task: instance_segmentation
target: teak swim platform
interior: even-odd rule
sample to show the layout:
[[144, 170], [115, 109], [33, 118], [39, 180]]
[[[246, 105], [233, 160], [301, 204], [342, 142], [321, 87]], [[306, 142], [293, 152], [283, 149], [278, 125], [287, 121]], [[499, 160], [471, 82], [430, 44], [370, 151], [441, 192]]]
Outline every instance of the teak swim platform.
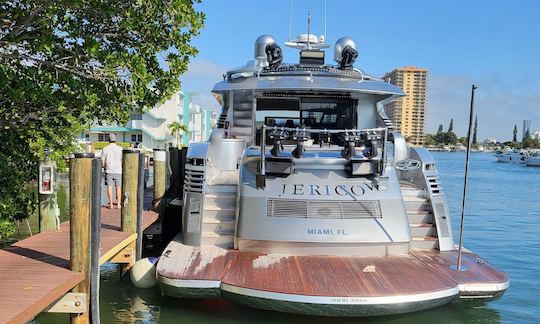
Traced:
[[465, 252], [463, 266], [469, 268], [467, 272], [454, 270], [449, 267], [456, 262], [457, 251], [442, 252], [419, 250], [406, 255], [362, 257], [268, 254], [230, 250], [212, 246], [193, 247], [183, 245], [177, 240], [169, 245], [159, 263], [159, 278], [166, 295], [181, 297], [208, 298], [223, 297], [244, 303], [254, 307], [272, 310], [328, 316], [366, 316], [398, 313], [425, 309], [445, 304], [452, 300], [478, 297], [478, 291], [483, 291], [483, 298], [496, 299], [508, 286], [508, 277], [472, 252]]
[[[61, 224], [59, 230], [39, 233], [12, 245], [0, 251], [0, 315], [0, 323], [24, 323], [32, 319], [38, 314], [46, 309], [84, 279], [83, 273], [69, 271], [70, 255], [70, 224], [68, 220]], [[120, 209], [101, 208], [101, 227], [100, 264], [107, 262], [130, 263], [135, 252], [127, 249], [137, 239], [137, 234], [122, 232], [120, 226]], [[158, 219], [158, 214], [152, 211], [144, 210], [142, 226], [145, 230]], [[124, 255], [128, 252], [132, 255]]]

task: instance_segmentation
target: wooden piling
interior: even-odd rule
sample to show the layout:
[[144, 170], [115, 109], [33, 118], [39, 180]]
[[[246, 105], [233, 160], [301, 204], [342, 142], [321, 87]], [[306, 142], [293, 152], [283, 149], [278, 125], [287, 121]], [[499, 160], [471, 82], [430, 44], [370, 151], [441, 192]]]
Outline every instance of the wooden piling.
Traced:
[[162, 200], [165, 193], [166, 173], [166, 152], [162, 150], [154, 149], [154, 155], [153, 164], [154, 172], [153, 177], [154, 191], [153, 202], [152, 206], [154, 211], [159, 212], [160, 205]]
[[171, 175], [170, 179], [171, 179], [169, 186], [170, 196], [168, 196], [172, 199], [179, 198], [180, 192], [178, 184], [179, 184], [180, 172], [179, 153], [180, 151], [178, 147], [169, 147], [169, 162], [171, 171]]
[[90, 323], [89, 303], [90, 281], [90, 223], [92, 199], [92, 163], [94, 156], [91, 152], [82, 154], [77, 154], [70, 161], [70, 263], [70, 268], [72, 271], [84, 273], [85, 279], [71, 290], [73, 292], [86, 294], [86, 312], [81, 314], [71, 314], [71, 324], [83, 324]]
[[90, 248], [91, 252], [90, 263], [90, 316], [93, 324], [100, 324], [100, 319], [99, 297], [100, 289], [100, 256], [101, 234], [101, 195], [102, 173], [102, 161], [99, 159], [93, 159], [92, 166], [92, 201], [91, 214], [90, 237]]
[[123, 150], [122, 167], [122, 190], [121, 213], [121, 228], [123, 232], [133, 233], [137, 233], [137, 215], [138, 179], [139, 157], [139, 152], [132, 150]]
[[43, 232], [47, 231], [56, 230], [58, 225], [57, 224], [56, 209], [57, 211], [57, 193], [55, 188], [54, 192], [49, 195], [39, 194], [38, 198], [39, 204], [39, 232]]
[[144, 197], [145, 159], [144, 152], [138, 155], [138, 169], [137, 206], [136, 233], [137, 231], [136, 250], [136, 254], [135, 258], [138, 262], [142, 257], [143, 244], [143, 234], [142, 223], [143, 219]]

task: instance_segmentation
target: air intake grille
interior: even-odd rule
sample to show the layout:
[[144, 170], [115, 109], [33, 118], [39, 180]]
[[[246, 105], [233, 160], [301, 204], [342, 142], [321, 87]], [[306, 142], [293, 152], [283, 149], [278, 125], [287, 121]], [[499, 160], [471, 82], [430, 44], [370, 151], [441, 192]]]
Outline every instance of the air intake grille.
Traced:
[[274, 217], [309, 218], [340, 219], [382, 218], [379, 201], [324, 201], [302, 200], [274, 199], [267, 199], [267, 217]]
[[185, 165], [185, 172], [184, 191], [189, 192], [197, 192], [202, 193], [203, 189], [203, 186], [205, 178], [205, 172], [204, 174], [205, 166], [198, 166], [187, 163]]
[[440, 185], [439, 178], [436, 176], [429, 176], [427, 177], [429, 189], [433, 195], [442, 195], [442, 188]]

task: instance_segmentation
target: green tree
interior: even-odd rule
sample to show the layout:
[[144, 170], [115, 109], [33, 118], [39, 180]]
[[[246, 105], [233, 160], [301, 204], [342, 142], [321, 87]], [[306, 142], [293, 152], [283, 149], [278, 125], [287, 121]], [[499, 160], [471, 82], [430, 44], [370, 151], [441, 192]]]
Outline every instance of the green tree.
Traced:
[[167, 125], [171, 133], [171, 135], [174, 135], [176, 139], [176, 143], [179, 147], [182, 133], [187, 134], [189, 130], [187, 126], [180, 123], [181, 122], [176, 121]]
[[436, 146], [437, 144], [437, 142], [435, 140], [433, 135], [429, 134], [427, 134], [425, 140], [425, 146]]
[[527, 149], [536, 149], [540, 148], [540, 140], [536, 140], [531, 138], [526, 138], [522, 143], [522, 148]]
[[[73, 144], [77, 134], [94, 122], [115, 122], [122, 124], [127, 121], [130, 112], [143, 110], [165, 100], [181, 88], [178, 77], [186, 71], [189, 59], [198, 53], [190, 42], [203, 26], [204, 16], [193, 7], [196, 0], [155, 0], [139, 1], [117, 0], [88, 1], [74, 0], [14, 0], [0, 3], [0, 110], [0, 220], [11, 220], [15, 217], [25, 217], [35, 210], [36, 194], [32, 184], [37, 175], [37, 161], [43, 157], [43, 148], [50, 146], [53, 158], [61, 167], [67, 153], [76, 149]], [[0, 237], [10, 231], [4, 230]]]
[[513, 138], [512, 142], [517, 142], [517, 134], [518, 132], [517, 125], [515, 125], [513, 131]]
[[451, 118], [448, 129], [448, 132], [452, 132], [454, 127], [453, 126], [453, 118]]
[[437, 131], [437, 135], [438, 134], [443, 132], [443, 125], [441, 124], [440, 123]]
[[531, 131], [527, 130], [524, 135], [524, 140], [529, 139], [530, 139], [530, 132]]
[[472, 143], [473, 145], [477, 145], [477, 137], [478, 123], [478, 119], [476, 114], [475, 116], [475, 120], [474, 125], [473, 136]]

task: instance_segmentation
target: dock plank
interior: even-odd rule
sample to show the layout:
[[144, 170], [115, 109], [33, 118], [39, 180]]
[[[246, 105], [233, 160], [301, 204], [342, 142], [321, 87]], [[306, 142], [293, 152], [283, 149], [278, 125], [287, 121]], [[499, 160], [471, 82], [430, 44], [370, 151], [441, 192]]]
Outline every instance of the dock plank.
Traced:
[[[84, 274], [69, 271], [69, 221], [60, 224], [60, 230], [40, 233], [14, 244], [0, 251], [0, 323], [23, 323], [30, 320], [84, 279]], [[121, 232], [120, 225], [120, 210], [102, 208], [102, 217], [100, 255], [104, 256], [111, 250], [120, 250], [136, 239], [136, 235]], [[158, 220], [158, 214], [152, 211], [143, 211], [143, 230]], [[99, 259], [102, 263], [107, 260]]]

